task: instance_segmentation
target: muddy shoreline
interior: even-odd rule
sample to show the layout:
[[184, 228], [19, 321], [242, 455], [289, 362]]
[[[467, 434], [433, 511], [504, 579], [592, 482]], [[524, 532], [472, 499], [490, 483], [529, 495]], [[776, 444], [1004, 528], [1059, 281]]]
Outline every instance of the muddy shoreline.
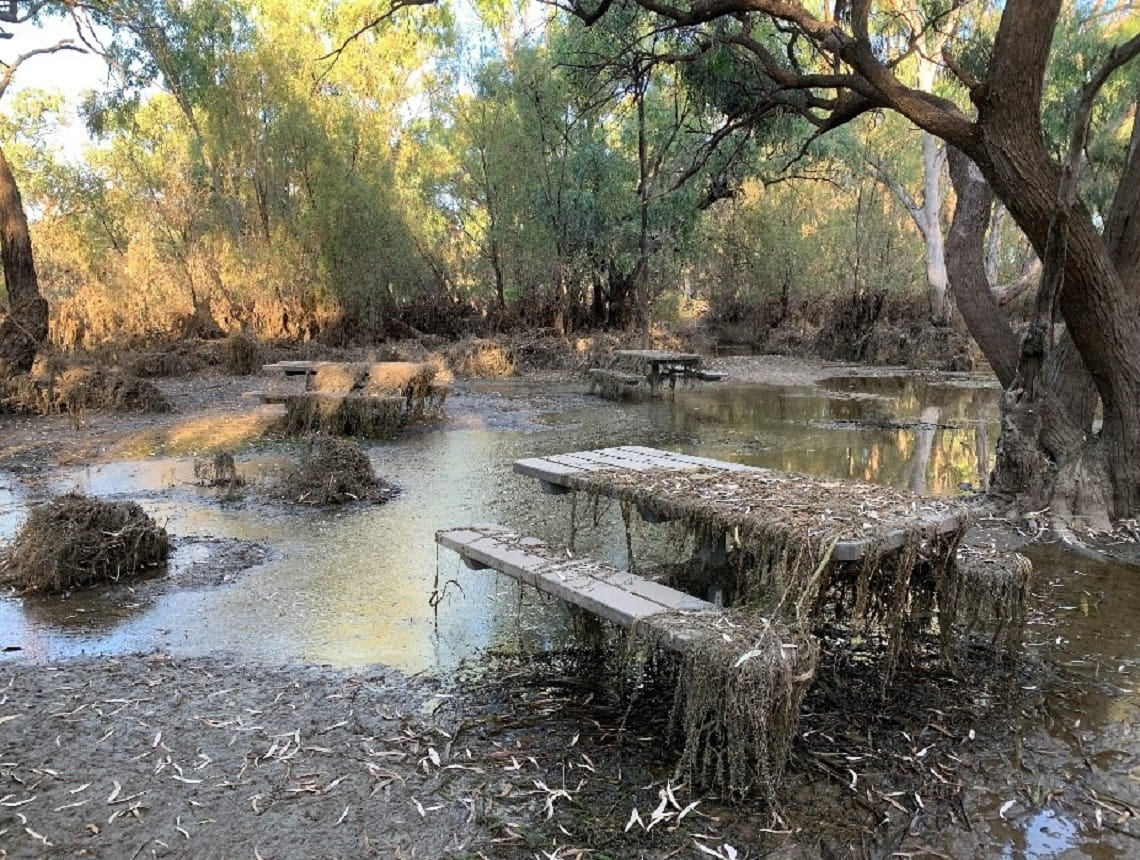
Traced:
[[[613, 653], [484, 654], [446, 679], [411, 677], [381, 666], [337, 669], [295, 661], [280, 665], [231, 653], [187, 658], [165, 652], [41, 661], [9, 653], [0, 665], [0, 856], [186, 857], [757, 857], [998, 856], [1042, 856], [1024, 834], [1042, 813], [1047, 826], [1078, 828], [1085, 857], [1125, 856], [1134, 843], [1140, 745], [1102, 730], [1133, 665], [1110, 657], [1114, 648], [1086, 641], [1066, 647], [1082, 600], [1111, 570], [1073, 581], [1037, 583], [1028, 658], [1015, 666], [994, 665], [982, 648], [949, 671], [935, 658], [899, 680], [889, 701], [858, 679], [868, 671], [858, 651], [824, 671], [806, 706], [779, 810], [727, 806], [684, 785], [665, 743], [670, 731], [666, 693], [650, 684], [623, 690], [598, 685], [600, 659], [614, 678]], [[177, 411], [159, 416], [84, 415], [75, 430], [66, 416], [3, 417], [6, 440], [0, 468], [31, 497], [45, 491], [60, 466], [253, 445], [264, 419], [240, 394], [253, 386], [248, 378], [211, 377], [161, 381]], [[449, 404], [447, 427], [538, 428], [549, 403], [540, 395], [520, 404], [493, 387], [460, 385]], [[712, 360], [736, 382], [808, 387], [853, 369], [783, 358], [749, 357]], [[147, 587], [221, 588], [274, 549], [219, 540], [185, 581]], [[1103, 651], [1102, 661], [1057, 669], [1058, 653], [1079, 661]], [[1112, 611], [1127, 615], [1132, 597], [1108, 600]]]

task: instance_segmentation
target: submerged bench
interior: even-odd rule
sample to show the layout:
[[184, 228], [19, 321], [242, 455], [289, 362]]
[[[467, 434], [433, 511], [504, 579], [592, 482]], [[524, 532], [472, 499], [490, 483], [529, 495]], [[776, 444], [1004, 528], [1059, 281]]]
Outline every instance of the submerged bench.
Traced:
[[633, 630], [658, 644], [680, 651], [701, 638], [719, 639], [722, 635], [714, 624], [725, 612], [716, 605], [670, 587], [596, 560], [572, 558], [535, 538], [521, 536], [499, 525], [484, 524], [438, 531], [435, 539], [438, 544], [457, 553], [469, 569], [492, 569], [589, 612], [626, 630]]
[[671, 706], [685, 741], [680, 761], [692, 780], [733, 797], [762, 792], [772, 803], [798, 723], [801, 698], [814, 680], [819, 645], [814, 637], [762, 618], [734, 616], [705, 601], [599, 561], [571, 558], [536, 539], [523, 537], [497, 525], [477, 525], [436, 532], [436, 542], [458, 553], [469, 568], [491, 568], [590, 612], [659, 647], [679, 654], [678, 681]]

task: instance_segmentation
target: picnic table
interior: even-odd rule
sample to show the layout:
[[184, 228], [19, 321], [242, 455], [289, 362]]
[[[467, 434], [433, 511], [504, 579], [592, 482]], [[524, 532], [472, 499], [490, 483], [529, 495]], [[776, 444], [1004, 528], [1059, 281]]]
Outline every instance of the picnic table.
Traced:
[[657, 396], [666, 380], [671, 390], [675, 389], [677, 379], [711, 381], [722, 378], [723, 374], [701, 370], [702, 356], [695, 353], [684, 353], [665, 350], [631, 349], [615, 351], [607, 367], [590, 369], [591, 387], [598, 390], [602, 395], [616, 399], [625, 391], [647, 383], [651, 396]]
[[512, 467], [516, 473], [538, 479], [546, 492], [558, 494], [580, 489], [610, 498], [632, 498], [646, 521], [683, 520], [711, 511], [725, 532], [754, 523], [786, 523], [791, 527], [793, 520], [809, 523], [803, 527], [837, 536], [830, 557], [836, 561], [859, 561], [870, 548], [879, 554], [897, 549], [912, 539], [954, 535], [969, 522], [969, 510], [959, 503], [868, 484], [789, 473], [641, 446], [622, 446], [517, 460]]

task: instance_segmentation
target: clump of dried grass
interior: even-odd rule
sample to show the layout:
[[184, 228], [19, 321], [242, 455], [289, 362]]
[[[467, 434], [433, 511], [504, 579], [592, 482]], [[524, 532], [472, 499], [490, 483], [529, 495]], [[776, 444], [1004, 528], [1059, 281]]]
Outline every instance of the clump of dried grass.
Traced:
[[991, 635], [994, 646], [1011, 655], [1021, 648], [1026, 620], [1029, 579], [1032, 569], [1032, 562], [1023, 555], [1013, 552], [999, 552], [977, 547], [963, 546], [958, 549], [956, 564], [956, 574], [952, 582], [955, 619], [968, 631], [986, 629]]
[[85, 409], [108, 410], [122, 412], [141, 412], [160, 413], [172, 411], [172, 406], [160, 390], [148, 381], [128, 374], [104, 371], [98, 368], [78, 367], [63, 371], [54, 384], [57, 409], [74, 413]]
[[280, 484], [280, 495], [298, 504], [323, 505], [340, 504], [364, 500], [383, 503], [396, 494], [395, 488], [376, 475], [368, 455], [357, 445], [348, 441], [325, 436], [317, 436], [309, 440], [297, 466], [284, 475]]
[[354, 393], [375, 396], [397, 395], [413, 399], [425, 397], [436, 372], [431, 364], [417, 362], [321, 362], [316, 365], [308, 380], [308, 390], [322, 393], [343, 394]]
[[433, 384], [438, 369], [431, 364], [414, 362], [322, 362], [317, 364], [308, 379], [306, 393], [286, 398], [285, 432], [291, 434], [308, 434], [313, 432], [370, 438], [386, 438], [392, 436], [404, 423], [421, 418], [429, 411], [440, 407], [447, 393], [446, 387]]
[[124, 364], [125, 373], [142, 378], [169, 377], [185, 376], [204, 367], [209, 363], [197, 344], [189, 342], [179, 342], [159, 350], [143, 352], [130, 357]]
[[71, 493], [34, 508], [6, 554], [3, 564], [3, 577], [27, 592], [61, 592], [102, 582], [113, 581], [165, 563], [171, 548], [168, 533], [134, 502], [111, 502]]
[[577, 364], [577, 357], [572, 346], [566, 337], [554, 334], [552, 330], [540, 330], [539, 332], [520, 334], [511, 339], [511, 352], [518, 366], [524, 369], [535, 370], [569, 370]]
[[334, 435], [367, 438], [389, 438], [397, 432], [405, 418], [406, 402], [405, 398], [390, 396], [375, 396], [356, 393], [343, 394], [316, 392], [308, 392], [285, 398], [284, 432], [288, 435], [308, 435], [316, 432]]
[[214, 488], [234, 489], [245, 484], [245, 479], [238, 473], [232, 453], [221, 451], [209, 459], [195, 460], [193, 466], [195, 479], [199, 486]]
[[108, 410], [120, 412], [140, 412], [159, 413], [172, 411], [172, 406], [160, 390], [151, 383], [136, 376], [87, 367], [72, 367], [52, 376], [23, 375], [0, 383], [0, 407], [5, 411], [27, 414], [69, 413], [75, 418], [85, 410]]
[[243, 376], [252, 375], [259, 372], [262, 362], [262, 347], [256, 339], [243, 332], [237, 332], [229, 336], [224, 343], [224, 351], [226, 362], [226, 368], [229, 374]]
[[452, 369], [457, 375], [465, 377], [503, 377], [516, 375], [517, 371], [514, 355], [510, 349], [494, 341], [472, 337], [463, 340], [453, 345], [447, 352], [447, 358]]

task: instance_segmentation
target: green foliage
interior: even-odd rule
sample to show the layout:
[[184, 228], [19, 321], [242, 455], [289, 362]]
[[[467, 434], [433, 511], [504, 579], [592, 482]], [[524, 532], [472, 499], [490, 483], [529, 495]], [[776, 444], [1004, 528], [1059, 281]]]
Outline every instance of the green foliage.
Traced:
[[[813, 129], [800, 117], [805, 95], [772, 86], [753, 51], [711, 40], [692, 29], [666, 29], [634, 3], [621, 0], [593, 27], [518, 0], [482, 0], [460, 15], [445, 4], [397, 13], [350, 40], [377, 12], [370, 0], [118, 0], [92, 7], [106, 29], [114, 84], [88, 94], [80, 109], [96, 139], [79, 163], [62, 160], [50, 134], [64, 109], [58, 97], [29, 91], [9, 95], [0, 130], [33, 217], [42, 281], [57, 310], [56, 337], [65, 344], [175, 331], [254, 331], [263, 336], [307, 337], [318, 330], [365, 337], [406, 306], [518, 305], [535, 325], [630, 324], [632, 309], [673, 316], [678, 295], [695, 292], [730, 304], [819, 291], [918, 291], [924, 283], [921, 239], [900, 203], [870, 180], [864, 154], [872, 151], [903, 187], [921, 188], [922, 166], [916, 131], [894, 114], [872, 115], [801, 148]], [[1076, 1], [1060, 29], [1044, 109], [1053, 148], [1064, 147], [1080, 84], [1103, 55], [1138, 26], [1107, 6]], [[1097, 106], [1082, 190], [1092, 209], [1105, 211], [1117, 173], [1139, 74], [1135, 63], [1114, 77]], [[906, 13], [942, 21], [958, 65], [984, 77], [998, 4], [969, 4], [948, 17], [950, 0], [931, 0]], [[817, 57], [760, 17], [749, 32], [779, 66], [811, 68]], [[896, 53], [910, 35], [903, 16], [876, 5], [876, 50]], [[943, 73], [932, 87], [970, 109], [964, 90]], [[926, 74], [916, 53], [902, 60], [903, 76]], [[1002, 266], [1017, 271], [1013, 252]]]

